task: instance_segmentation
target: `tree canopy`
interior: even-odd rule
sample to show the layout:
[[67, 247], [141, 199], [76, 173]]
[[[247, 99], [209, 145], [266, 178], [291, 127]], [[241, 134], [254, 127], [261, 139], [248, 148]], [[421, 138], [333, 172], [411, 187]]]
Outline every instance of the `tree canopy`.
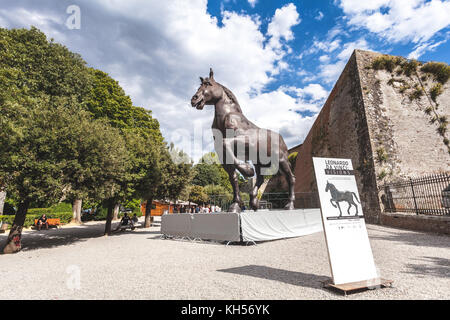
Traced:
[[[71, 52], [65, 46], [47, 40], [45, 34], [35, 28], [11, 30], [0, 28], [0, 126], [0, 189], [6, 189], [9, 195], [15, 197], [19, 208], [7, 244], [20, 242], [21, 228], [30, 202], [53, 204], [62, 199], [104, 201], [108, 208], [108, 216], [112, 206], [121, 201], [125, 202], [137, 198], [177, 197], [190, 179], [191, 163], [175, 163], [161, 133], [158, 121], [152, 117], [151, 111], [133, 105], [131, 99], [116, 81], [106, 73], [89, 67], [79, 55]], [[18, 249], [11, 247], [5, 251]]]

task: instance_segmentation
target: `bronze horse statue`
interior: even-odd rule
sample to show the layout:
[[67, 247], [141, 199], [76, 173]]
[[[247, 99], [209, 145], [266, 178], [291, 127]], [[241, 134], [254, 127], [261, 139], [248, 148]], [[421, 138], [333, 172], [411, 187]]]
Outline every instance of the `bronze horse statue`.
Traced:
[[[234, 94], [224, 86], [215, 81], [212, 68], [208, 78], [200, 77], [201, 85], [191, 100], [191, 105], [201, 111], [205, 105], [215, 105], [215, 117], [212, 125], [215, 148], [223, 167], [228, 174], [233, 190], [234, 197], [228, 212], [240, 212], [242, 203], [239, 192], [238, 177], [238, 172], [247, 178], [252, 177], [256, 174], [256, 182], [250, 193], [250, 208], [256, 211], [258, 207], [258, 191], [264, 180], [264, 170], [277, 167], [286, 178], [289, 186], [289, 199], [284, 209], [294, 210], [295, 195], [294, 190], [295, 179], [288, 160], [288, 149], [281, 135], [273, 131], [260, 128], [248, 120], [243, 114], [240, 106]], [[251, 161], [254, 167], [249, 163]]]

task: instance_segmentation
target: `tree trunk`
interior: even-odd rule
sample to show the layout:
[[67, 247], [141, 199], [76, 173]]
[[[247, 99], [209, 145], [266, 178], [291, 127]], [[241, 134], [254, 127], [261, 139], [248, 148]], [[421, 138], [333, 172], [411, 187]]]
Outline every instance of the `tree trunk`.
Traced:
[[73, 216], [73, 222], [79, 223], [83, 222], [81, 220], [81, 216], [82, 200], [80, 199], [75, 199], [72, 206]]
[[121, 205], [117, 204], [114, 206], [113, 219], [114, 220], [118, 220], [118, 218], [120, 206]]
[[0, 215], [4, 214], [3, 213], [5, 200], [6, 198], [6, 192], [2, 191], [1, 190], [0, 188]]
[[105, 228], [105, 235], [109, 235], [111, 232], [111, 221], [112, 223], [114, 205], [112, 202], [108, 202], [106, 223]]
[[3, 249], [3, 253], [5, 254], [18, 252], [21, 248], [21, 241], [22, 231], [26, 216], [29, 205], [29, 201], [24, 201], [19, 204], [17, 213], [16, 213], [14, 221], [12, 226], [5, 246]]
[[145, 212], [145, 221], [144, 228], [148, 228], [150, 227], [152, 222], [153, 222], [153, 218], [151, 217], [152, 199], [147, 199], [146, 207]]

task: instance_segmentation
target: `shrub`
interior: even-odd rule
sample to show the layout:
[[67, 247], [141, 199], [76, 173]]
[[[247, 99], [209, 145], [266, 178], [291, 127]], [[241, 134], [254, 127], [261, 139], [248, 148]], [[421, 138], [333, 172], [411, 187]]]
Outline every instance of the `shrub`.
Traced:
[[436, 98], [441, 94], [442, 94], [443, 90], [442, 85], [441, 83], [437, 83], [430, 89], [430, 93], [431, 99], [435, 102], [436, 102]]
[[383, 180], [387, 175], [386, 171], [383, 169], [378, 175], [378, 179], [381, 180]]
[[[73, 216], [72, 212], [71, 211], [69, 212], [47, 213], [46, 214], [48, 218], [58, 218], [61, 220], [61, 224], [65, 224], [71, 221]], [[36, 214], [38, 213], [33, 213], [35, 214], [27, 214], [26, 219], [25, 217], [24, 227], [30, 227], [34, 225], [34, 221], [35, 219], [39, 219], [41, 217], [42, 213]], [[15, 216], [16, 215], [4, 215], [0, 216], [0, 221], [7, 223], [11, 226], [13, 223]]]
[[372, 63], [372, 68], [376, 70], [379, 70], [383, 69], [388, 71], [392, 73], [396, 66], [400, 64], [402, 60], [400, 57], [396, 57], [387, 55], [382, 55], [374, 60]]
[[387, 161], [388, 157], [388, 156], [383, 147], [381, 147], [376, 150], [378, 159], [379, 162], [382, 163], [386, 161]]
[[445, 84], [450, 77], [450, 65], [449, 67], [446, 63], [436, 62], [428, 62], [422, 66], [421, 71], [432, 74], [434, 79], [442, 84]]
[[423, 90], [420, 88], [416, 87], [414, 91], [411, 93], [409, 97], [410, 101], [412, 101], [416, 99], [420, 99], [420, 98], [423, 94]]
[[416, 60], [404, 60], [400, 65], [401, 69], [406, 76], [410, 77], [413, 72], [414, 72], [414, 74], [417, 69], [417, 65], [418, 67], [420, 63]]
[[72, 211], [72, 205], [69, 203], [62, 202], [62, 203], [57, 204], [48, 208], [32, 208], [28, 209], [28, 213], [31, 214], [41, 214], [46, 213], [47, 215], [52, 213], [67, 212]]

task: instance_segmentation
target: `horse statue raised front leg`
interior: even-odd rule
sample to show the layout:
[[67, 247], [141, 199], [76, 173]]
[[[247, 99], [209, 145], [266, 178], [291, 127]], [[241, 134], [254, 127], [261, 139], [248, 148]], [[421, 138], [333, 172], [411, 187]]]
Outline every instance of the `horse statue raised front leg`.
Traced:
[[[228, 212], [240, 212], [242, 203], [239, 192], [238, 177], [238, 172], [247, 178], [252, 177], [256, 174], [256, 182], [250, 193], [250, 206], [255, 212], [258, 208], [258, 191], [264, 180], [264, 172], [270, 172], [270, 169], [279, 169], [286, 178], [289, 186], [289, 199], [284, 209], [294, 209], [295, 194], [294, 189], [295, 179], [288, 160], [288, 149], [281, 135], [273, 131], [260, 128], [248, 120], [243, 114], [240, 106], [234, 94], [228, 89], [215, 81], [212, 69], [210, 69], [209, 77], [205, 78], [200, 77], [201, 84], [196, 93], [191, 100], [191, 105], [201, 111], [205, 105], [215, 105], [215, 117], [212, 125], [215, 149], [224, 168], [228, 174], [233, 189], [234, 197]], [[253, 166], [248, 162], [252, 162]]]

